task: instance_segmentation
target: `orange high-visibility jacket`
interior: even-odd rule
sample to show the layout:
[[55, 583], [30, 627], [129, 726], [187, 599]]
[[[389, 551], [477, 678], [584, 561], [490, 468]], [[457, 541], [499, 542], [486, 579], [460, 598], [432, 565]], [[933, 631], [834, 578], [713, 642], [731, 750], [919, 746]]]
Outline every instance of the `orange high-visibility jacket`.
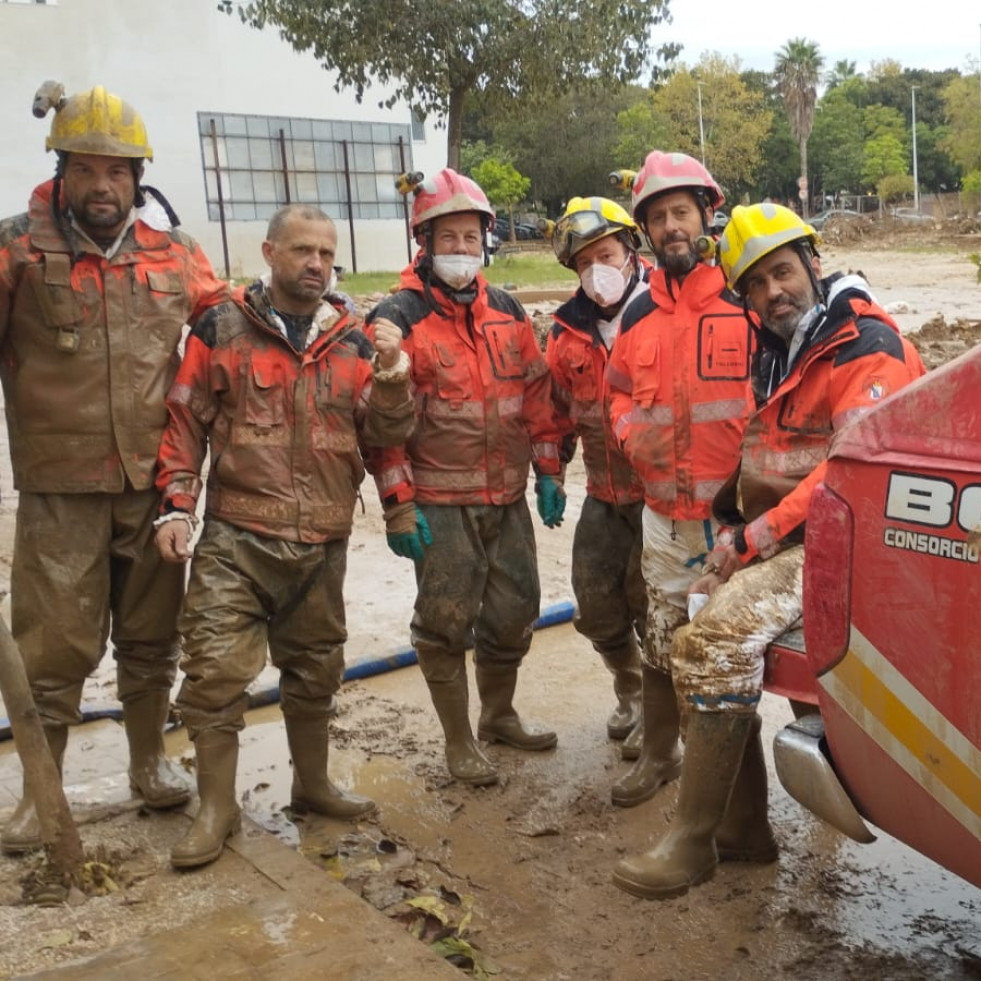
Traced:
[[0, 376], [4, 390], [15, 486], [22, 491], [38, 493], [122, 492], [127, 480], [137, 491], [152, 487], [159, 441], [166, 419], [164, 400], [176, 373], [182, 328], [229, 295], [226, 284], [216, 279], [203, 252], [191, 238], [175, 229], [160, 230], [137, 218], [110, 259], [79, 234], [54, 220], [51, 207], [52, 181], [36, 188], [27, 213], [0, 223]]
[[235, 300], [206, 313], [190, 336], [177, 379], [166, 401], [170, 419], [162, 439], [157, 484], [163, 495], [162, 510], [194, 511], [200, 488], [200, 474], [209, 440], [211, 453], [205, 514], [261, 535], [297, 542], [316, 543], [349, 536], [358, 489], [364, 477], [363, 454], [370, 446], [401, 444], [412, 427], [414, 410], [407, 376], [382, 382], [372, 380], [372, 346], [340, 302], [323, 304], [314, 318], [320, 332], [303, 352], [295, 350], [269, 318], [269, 306], [261, 283], [235, 293]]
[[557, 309], [547, 343], [546, 358], [552, 377], [552, 391], [564, 462], [572, 458], [576, 439], [580, 439], [589, 495], [605, 502], [620, 505], [644, 500], [643, 485], [620, 448], [612, 429], [609, 394], [606, 376], [609, 352], [597, 328], [598, 308], [580, 287], [572, 298]]
[[786, 345], [766, 328], [759, 330], [759, 353], [754, 366], [754, 387], [759, 407], [751, 418], [745, 433], [740, 466], [716, 501], [716, 515], [727, 524], [748, 523], [736, 534], [736, 547], [745, 562], [758, 555], [768, 559], [786, 544], [803, 542], [805, 518], [813, 490], [824, 475], [829, 447], [836, 432], [888, 395], [926, 372], [914, 345], [901, 336], [896, 323], [872, 299], [863, 278], [837, 274], [823, 281], [828, 308], [810, 328], [806, 344], [783, 379], [787, 356]]
[[434, 283], [431, 296], [442, 312], [434, 308], [413, 265], [403, 269], [399, 291], [383, 301], [367, 317], [368, 325], [383, 317], [403, 329], [403, 349], [409, 354], [416, 401], [416, 428], [403, 450], [384, 451], [382, 469], [374, 475], [386, 503], [414, 499], [425, 503], [450, 505], [511, 504], [525, 494], [531, 462], [541, 474], [559, 473], [558, 438], [550, 396], [550, 376], [529, 319], [517, 301], [479, 276], [469, 294], [447, 294]]
[[713, 498], [738, 463], [740, 441], [752, 404], [750, 373], [753, 344], [752, 331], [739, 300], [727, 290], [721, 269], [700, 262], [679, 285], [661, 270], [650, 273], [650, 293], [633, 300], [622, 318], [620, 333], [612, 351], [608, 371], [613, 427], [624, 453], [643, 481], [646, 505], [673, 520], [703, 520], [711, 515]]

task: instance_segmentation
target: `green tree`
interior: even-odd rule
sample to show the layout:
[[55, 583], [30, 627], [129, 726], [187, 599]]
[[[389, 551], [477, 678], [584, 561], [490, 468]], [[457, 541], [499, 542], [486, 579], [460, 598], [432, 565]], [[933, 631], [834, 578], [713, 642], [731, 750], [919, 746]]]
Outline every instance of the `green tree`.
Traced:
[[863, 111], [849, 93], [854, 89], [854, 82], [848, 81], [828, 91], [819, 103], [809, 143], [809, 157], [815, 191], [824, 197], [830, 195], [836, 198], [843, 192], [854, 194], [863, 190], [862, 169], [865, 134]]
[[423, 114], [446, 115], [450, 166], [458, 167], [466, 94], [477, 90], [500, 103], [511, 102], [519, 92], [564, 92], [578, 87], [587, 77], [630, 81], [655, 62], [672, 58], [679, 50], [676, 44], [655, 45], [655, 28], [669, 17], [669, 0], [461, 0], [397, 6], [386, 0], [338, 3], [327, 0], [220, 0], [218, 8], [228, 13], [237, 11], [243, 21], [257, 28], [276, 26], [281, 36], [298, 51], [311, 51], [323, 66], [337, 73], [339, 87], [353, 86], [359, 101], [373, 80], [392, 87], [393, 95], [384, 105], [403, 99]]
[[981, 172], [981, 102], [979, 98], [979, 84], [978, 73], [953, 78], [942, 91], [942, 98], [949, 129], [941, 141], [942, 147], [954, 163], [962, 180], [973, 172]]
[[510, 236], [512, 243], [515, 239], [515, 227], [513, 213], [514, 205], [525, 199], [531, 185], [531, 181], [519, 173], [511, 163], [493, 158], [487, 158], [473, 169], [472, 177], [478, 183], [494, 206], [503, 206], [507, 208], [510, 221]]
[[[792, 134], [798, 142], [800, 154], [800, 172], [803, 179], [807, 181], [807, 143], [812, 129], [817, 95], [817, 87], [823, 62], [817, 44], [804, 38], [795, 38], [787, 42], [776, 55], [775, 76], [779, 90], [784, 100]], [[807, 196], [803, 200], [805, 218], [808, 214]]]
[[[741, 193], [754, 186], [763, 162], [762, 149], [770, 129], [773, 114], [765, 108], [763, 95], [747, 86], [740, 75], [738, 58], [725, 59], [717, 53], [707, 53], [694, 69], [679, 70], [653, 92], [648, 104], [641, 109], [636, 108], [619, 116], [620, 138], [616, 147], [619, 164], [637, 169], [650, 149], [681, 151], [701, 160], [703, 150], [701, 136], [704, 131], [704, 163], [729, 196]], [[699, 117], [699, 100], [701, 104], [701, 121]]]
[[836, 62], [833, 67], [828, 73], [826, 81], [827, 81], [828, 89], [832, 90], [848, 81], [857, 77], [856, 62], [843, 59]]
[[892, 133], [884, 132], [867, 140], [863, 150], [862, 180], [867, 185], [877, 187], [885, 177], [907, 175], [907, 155], [903, 143]]

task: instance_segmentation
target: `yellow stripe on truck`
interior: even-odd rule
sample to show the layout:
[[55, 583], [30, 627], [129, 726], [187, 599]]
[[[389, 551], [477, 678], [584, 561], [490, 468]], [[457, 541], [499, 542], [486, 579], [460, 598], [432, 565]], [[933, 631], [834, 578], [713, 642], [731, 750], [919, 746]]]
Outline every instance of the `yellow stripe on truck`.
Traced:
[[821, 677], [820, 684], [827, 693], [877, 745], [975, 837], [981, 838], [981, 752], [930, 702], [901, 675], [889, 661], [853, 626], [849, 651], [833, 670]]

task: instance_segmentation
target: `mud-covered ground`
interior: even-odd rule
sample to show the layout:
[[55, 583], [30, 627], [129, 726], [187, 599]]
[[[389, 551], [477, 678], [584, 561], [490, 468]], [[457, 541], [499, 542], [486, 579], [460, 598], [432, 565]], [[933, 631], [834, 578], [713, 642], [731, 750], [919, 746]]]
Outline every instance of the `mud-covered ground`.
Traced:
[[[458, 786], [445, 772], [440, 734], [418, 668], [407, 668], [346, 685], [333, 729], [332, 776], [379, 801], [379, 815], [354, 827], [318, 820], [292, 822], [287, 811], [289, 778], [285, 741], [276, 706], [256, 711], [243, 737], [239, 787], [248, 813], [387, 915], [426, 938], [462, 935], [482, 972], [509, 979], [734, 979], [781, 978], [898, 981], [981, 978], [981, 892], [890, 839], [856, 846], [807, 815], [771, 778], [770, 804], [782, 857], [770, 867], [724, 865], [712, 881], [678, 899], [656, 904], [635, 900], [611, 886], [610, 870], [621, 855], [645, 848], [665, 829], [675, 807], [675, 786], [638, 808], [623, 810], [609, 804], [609, 785], [626, 769], [603, 730], [612, 699], [608, 674], [568, 623], [538, 632], [520, 679], [517, 705], [523, 713], [558, 730], [559, 748], [539, 756], [493, 747], [504, 777], [497, 787], [475, 789]], [[178, 875], [167, 865], [167, 851], [181, 829], [181, 818], [147, 816], [124, 807], [121, 813], [82, 826], [84, 841], [110, 863], [115, 891], [51, 911], [23, 906], [20, 897], [28, 861], [0, 857], [0, 977], [22, 974], [87, 955], [167, 926], [188, 922], [216, 904], [251, 899], [249, 879], [222, 875], [222, 861], [201, 872]], [[825, 270], [862, 270], [879, 299], [918, 343], [929, 365], [945, 360], [981, 339], [981, 288], [968, 255], [981, 245], [975, 237], [948, 241], [946, 253], [847, 248], [830, 242], [824, 251]], [[388, 554], [378, 507], [368, 493], [352, 539], [348, 575], [349, 663], [405, 651], [413, 591], [411, 567]], [[567, 600], [572, 528], [584, 495], [581, 469], [570, 472], [567, 521], [554, 532], [537, 528], [544, 607]], [[66, 765], [69, 784], [106, 772], [107, 745], [124, 761], [123, 734], [110, 722], [74, 731]], [[4, 460], [0, 517], [0, 577], [7, 572], [15, 500]], [[86, 705], [101, 708], [114, 700], [109, 659], [86, 688]], [[76, 803], [120, 795], [118, 773], [72, 795]], [[767, 695], [764, 707], [765, 741], [790, 717], [785, 703]], [[8, 745], [0, 748], [0, 780], [17, 768]], [[170, 749], [191, 760], [178, 732]], [[532, 311], [545, 324], [548, 310]]]

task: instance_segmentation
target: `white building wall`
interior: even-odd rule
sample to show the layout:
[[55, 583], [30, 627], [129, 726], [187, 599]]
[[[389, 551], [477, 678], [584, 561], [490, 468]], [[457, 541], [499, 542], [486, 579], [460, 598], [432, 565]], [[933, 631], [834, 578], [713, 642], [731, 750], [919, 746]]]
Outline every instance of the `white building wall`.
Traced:
[[[182, 220], [182, 227], [201, 243], [219, 274], [224, 265], [219, 222], [208, 220], [197, 112], [208, 112], [410, 124], [410, 108], [402, 102], [389, 110], [378, 106], [391, 90], [373, 86], [358, 105], [351, 89], [338, 93], [332, 88], [335, 75], [322, 69], [311, 54], [298, 54], [272, 30], [258, 31], [217, 10], [216, 0], [57, 0], [43, 5], [0, 2], [0, 217], [24, 211], [31, 189], [53, 174], [54, 156], [43, 151], [52, 116], [39, 121], [30, 113], [34, 94], [42, 80], [62, 81], [69, 95], [100, 85], [131, 103], [144, 117], [155, 158], [146, 168], [145, 182], [162, 190]], [[355, 219], [354, 243], [359, 271], [400, 269], [408, 259], [404, 222], [390, 219]], [[266, 224], [265, 220], [227, 222], [227, 236], [232, 276], [252, 275], [263, 268], [260, 250]], [[446, 165], [446, 131], [429, 118], [425, 124], [425, 140], [411, 142], [412, 168], [430, 174]], [[339, 264], [352, 268], [349, 223], [338, 220]]]

